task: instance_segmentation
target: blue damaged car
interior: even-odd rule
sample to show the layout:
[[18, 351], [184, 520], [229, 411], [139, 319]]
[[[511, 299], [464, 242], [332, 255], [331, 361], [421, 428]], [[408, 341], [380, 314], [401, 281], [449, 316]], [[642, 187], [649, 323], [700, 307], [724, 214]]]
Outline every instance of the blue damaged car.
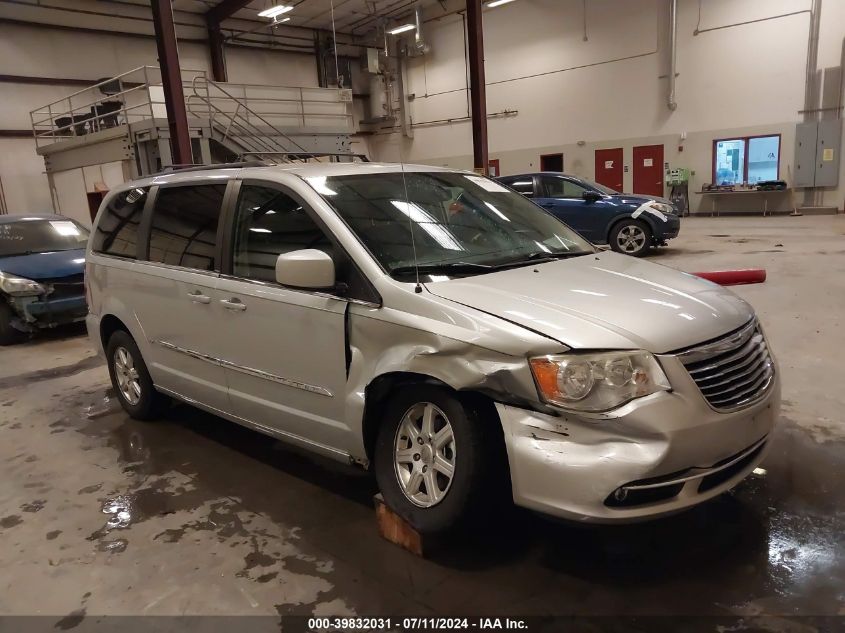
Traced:
[[8, 345], [24, 340], [33, 333], [42, 329], [83, 320], [88, 312], [84, 286], [85, 249], [89, 233], [87, 229], [67, 217], [56, 215], [0, 215], [0, 345]]
[[653, 246], [665, 245], [666, 241], [677, 236], [680, 228], [680, 218], [676, 208], [669, 200], [654, 196], [620, 193], [597, 183], [557, 172], [542, 172], [500, 177], [499, 182], [528, 197], [560, 219], [587, 239], [596, 244], [608, 244], [615, 251], [635, 256], [645, 255]]

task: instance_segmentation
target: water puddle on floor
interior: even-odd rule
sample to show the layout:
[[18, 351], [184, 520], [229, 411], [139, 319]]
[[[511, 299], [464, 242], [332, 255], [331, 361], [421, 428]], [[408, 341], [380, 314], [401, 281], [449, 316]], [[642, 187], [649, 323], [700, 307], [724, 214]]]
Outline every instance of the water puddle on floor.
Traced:
[[[771, 447], [761, 469], [732, 491], [692, 510], [662, 520], [631, 525], [588, 526], [552, 521], [519, 510], [467, 538], [459, 537], [430, 561], [418, 559], [378, 538], [371, 505], [374, 483], [367, 475], [284, 448], [278, 442], [186, 406], [173, 407], [161, 422], [133, 422], [101, 395], [75, 407], [82, 412], [74, 427], [83, 435], [115, 450], [115, 466], [126, 479], [128, 492], [91, 494], [104, 518], [103, 526], [89, 537], [99, 551], [119, 553], [132, 546], [131, 527], [183, 510], [194, 512], [190, 521], [160, 529], [152, 543], [178, 543], [190, 534], [206, 531], [248, 548], [242, 576], [261, 583], [278, 582], [277, 556], [266, 560], [267, 536], [242, 519], [242, 507], [269, 519], [299, 545], [326, 561], [341, 560], [393, 589], [401, 579], [385, 568], [390, 565], [428, 580], [408, 589], [410, 598], [431, 605], [470, 605], [474, 608], [500, 610], [507, 604], [517, 606], [519, 612], [600, 613], [608, 612], [725, 614], [794, 613], [836, 614], [845, 598], [845, 490], [839, 485], [845, 475], [845, 443], [819, 442], [787, 418], [774, 431]], [[342, 592], [343, 577], [332, 578]], [[503, 603], [502, 588], [507, 588], [509, 602]]]

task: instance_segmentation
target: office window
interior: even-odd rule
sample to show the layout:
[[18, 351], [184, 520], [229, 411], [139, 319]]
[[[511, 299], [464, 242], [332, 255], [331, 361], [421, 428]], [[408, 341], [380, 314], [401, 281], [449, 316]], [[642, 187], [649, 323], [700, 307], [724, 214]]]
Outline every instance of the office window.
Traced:
[[112, 198], [102, 215], [99, 222], [95, 228], [95, 235], [92, 245], [92, 250], [96, 252], [135, 259], [139, 228], [148, 190], [144, 188], [135, 188], [118, 194]]
[[226, 184], [164, 187], [160, 189], [156, 199], [152, 220], [149, 247], [149, 261], [204, 270], [213, 270], [217, 228]]
[[754, 184], [762, 181], [779, 179], [779, 157], [780, 135], [763, 136], [715, 140], [714, 142], [713, 183], [720, 185], [734, 185], [743, 183]]
[[780, 136], [755, 137], [748, 139], [747, 182], [753, 184], [762, 181], [778, 179], [778, 168]]

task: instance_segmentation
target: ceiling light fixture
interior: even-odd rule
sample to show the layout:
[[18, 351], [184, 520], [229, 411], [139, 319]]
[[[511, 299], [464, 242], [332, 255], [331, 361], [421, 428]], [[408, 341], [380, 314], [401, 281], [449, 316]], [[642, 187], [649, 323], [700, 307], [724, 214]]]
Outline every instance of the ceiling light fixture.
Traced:
[[483, 5], [487, 8], [494, 8], [508, 3], [513, 1], [515, 0], [493, 0]]
[[277, 16], [290, 11], [294, 8], [293, 6], [279, 5], [270, 8], [262, 11], [258, 13], [259, 17], [271, 18], [275, 18]]
[[400, 34], [414, 29], [417, 27], [413, 24], [409, 23], [395, 28], [388, 31], [389, 34], [394, 35]]
[[291, 20], [291, 17], [285, 17], [280, 19], [276, 18], [273, 19], [273, 24], [276, 25], [287, 22]]

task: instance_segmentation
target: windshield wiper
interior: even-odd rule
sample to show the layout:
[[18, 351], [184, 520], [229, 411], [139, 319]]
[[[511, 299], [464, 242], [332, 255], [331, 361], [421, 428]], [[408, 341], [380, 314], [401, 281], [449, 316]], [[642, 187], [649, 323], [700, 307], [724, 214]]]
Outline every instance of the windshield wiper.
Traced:
[[28, 251], [24, 251], [15, 253], [0, 253], [0, 257], [10, 257], [25, 256], [34, 254], [34, 251], [30, 250], [26, 250]]
[[443, 273], [441, 274], [452, 274], [475, 273], [479, 274], [492, 271], [496, 268], [493, 266], [468, 262], [443, 262], [441, 263], [433, 263], [421, 264], [418, 266], [400, 266], [390, 270], [390, 276], [414, 274], [418, 273], [422, 275]]
[[508, 267], [512, 267], [534, 263], [541, 263], [589, 254], [585, 251], [562, 252], [554, 253], [541, 251], [530, 254], [522, 258], [502, 263], [496, 268]]

